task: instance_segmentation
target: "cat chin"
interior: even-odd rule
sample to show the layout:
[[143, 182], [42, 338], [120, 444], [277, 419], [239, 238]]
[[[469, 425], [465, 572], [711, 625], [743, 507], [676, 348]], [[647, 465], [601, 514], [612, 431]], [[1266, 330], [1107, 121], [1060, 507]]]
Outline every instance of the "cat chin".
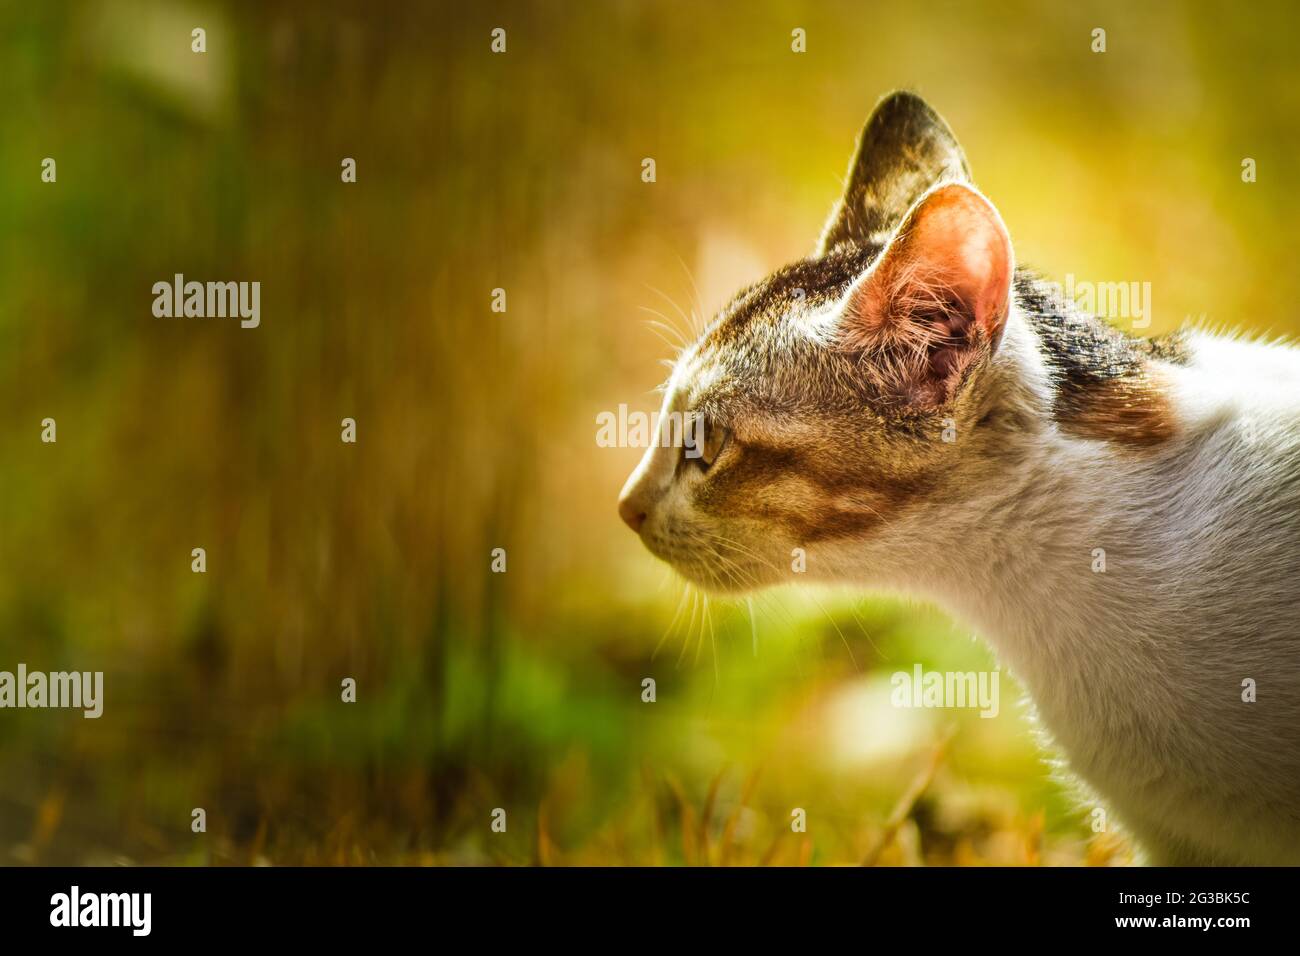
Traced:
[[712, 567], [672, 563], [672, 567], [686, 583], [700, 588], [712, 595], [738, 597], [764, 590], [772, 583], [755, 579], [752, 572], [746, 571], [744, 577], [734, 576], [728, 577], [726, 573]]

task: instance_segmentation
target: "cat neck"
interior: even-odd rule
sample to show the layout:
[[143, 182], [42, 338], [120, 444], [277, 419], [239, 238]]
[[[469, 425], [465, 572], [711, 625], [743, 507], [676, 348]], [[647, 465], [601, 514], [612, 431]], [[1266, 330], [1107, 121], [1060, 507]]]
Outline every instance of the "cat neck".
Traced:
[[[1118, 338], [1086, 317], [1064, 316], [1054, 325], [1056, 341], [1043, 331], [1042, 314], [1017, 307], [1010, 318], [994, 364], [993, 414], [987, 433], [970, 437], [978, 447], [954, 470], [948, 489], [895, 525], [885, 540], [868, 544], [851, 562], [856, 568], [885, 569], [886, 585], [921, 593], [965, 618], [1022, 672], [1060, 676], [1064, 658], [1077, 678], [1088, 679], [1094, 670], [1087, 659], [1072, 661], [1072, 653], [1118, 651], [1126, 661], [1149, 634], [1178, 626], [1195, 605], [1185, 599], [1207, 557], [1196, 543], [1197, 529], [1216, 519], [1221, 491], [1237, 480], [1237, 456], [1229, 440], [1214, 446], [1214, 435], [1223, 435], [1224, 410], [1184, 408], [1191, 372], [1164, 360], [1139, 359], [1141, 346]], [[1105, 413], [1097, 404], [1111, 399], [1121, 351], [1142, 375], [1147, 361], [1158, 365], [1159, 386], [1144, 398], [1169, 424], [1165, 431]], [[1075, 366], [1063, 369], [1062, 342], [1075, 342], [1066, 359]], [[1113, 440], [1093, 436], [1097, 427], [1114, 431]], [[1099, 398], [1085, 394], [1090, 387], [1103, 391]]]

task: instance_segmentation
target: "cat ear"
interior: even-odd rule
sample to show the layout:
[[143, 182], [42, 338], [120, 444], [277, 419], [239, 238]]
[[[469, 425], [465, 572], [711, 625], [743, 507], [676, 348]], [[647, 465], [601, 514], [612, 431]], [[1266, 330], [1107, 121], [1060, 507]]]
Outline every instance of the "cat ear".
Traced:
[[883, 392], [917, 407], [932, 408], [951, 400], [971, 366], [997, 349], [1010, 307], [1014, 260], [1009, 234], [994, 206], [971, 186], [947, 183], [928, 192], [907, 215], [874, 265], [851, 289], [838, 328], [839, 346], [862, 355], [861, 366]]
[[972, 182], [963, 152], [948, 125], [917, 95], [902, 91], [889, 94], [878, 104], [861, 132], [857, 150], [850, 166], [845, 193], [833, 211], [823, 231], [818, 250], [820, 256], [841, 243], [881, 243], [921, 195], [940, 182]]

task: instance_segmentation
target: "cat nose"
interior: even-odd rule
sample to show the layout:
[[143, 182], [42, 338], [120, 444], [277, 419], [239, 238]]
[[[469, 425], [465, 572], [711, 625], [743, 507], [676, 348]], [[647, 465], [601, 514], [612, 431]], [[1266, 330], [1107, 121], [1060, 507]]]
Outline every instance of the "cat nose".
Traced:
[[618, 504], [618, 511], [620, 516], [633, 532], [639, 534], [640, 530], [646, 519], [647, 515], [639, 500], [629, 495], [625, 494], [620, 497]]

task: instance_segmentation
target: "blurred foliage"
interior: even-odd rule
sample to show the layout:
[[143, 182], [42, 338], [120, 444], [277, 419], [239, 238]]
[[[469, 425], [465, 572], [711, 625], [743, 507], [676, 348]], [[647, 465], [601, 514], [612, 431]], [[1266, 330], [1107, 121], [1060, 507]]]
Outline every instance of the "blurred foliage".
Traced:
[[[0, 712], [0, 854], [5, 862], [322, 863], [1107, 863], [1129, 858], [1122, 839], [1092, 836], [1082, 805], [1053, 777], [1006, 680], [1001, 715], [891, 709], [887, 675], [913, 665], [962, 670], [995, 666], [984, 648], [933, 608], [845, 593], [783, 591], [738, 604], [689, 597], [616, 520], [613, 499], [639, 453], [595, 446], [595, 414], [623, 403], [649, 411], [667, 350], [643, 320], [712, 312], [736, 286], [808, 251], [839, 187], [857, 129], [879, 95], [902, 85], [920, 90], [948, 117], [1016, 239], [1018, 256], [1054, 277], [1152, 282], [1156, 333], [1192, 317], [1230, 329], [1294, 334], [1291, 226], [1300, 86], [1294, 82], [1296, 17], [1290, 4], [937, 4], [620, 2], [604, 4], [10, 2], [0, 7], [0, 403], [1, 407], [0, 668], [105, 670], [105, 714], [98, 722], [55, 711]], [[180, 272], [193, 279], [261, 281], [262, 325], [152, 318], [152, 284]], [[494, 26], [508, 28], [508, 53], [488, 52]], [[190, 573], [190, 548], [207, 548], [208, 573]], [[357, 445], [339, 442], [342, 417], [358, 420]], [[190, 833], [190, 808], [207, 809], [208, 833]], [[42, 418], [58, 420], [58, 444], [38, 441]], [[493, 547], [508, 549], [508, 573], [489, 572]], [[358, 183], [340, 183], [341, 158], [357, 159]], [[339, 702], [342, 678], [358, 680], [358, 703]], [[1093, 27], [1108, 29], [1108, 52], [1089, 52]], [[1258, 160], [1259, 183], [1240, 182], [1244, 156]], [[207, 53], [189, 52], [192, 27], [207, 29]], [[40, 183], [43, 157], [58, 160], [58, 183]], [[489, 832], [492, 808], [508, 810], [507, 833]], [[489, 311], [493, 288], [508, 290], [508, 313]], [[640, 702], [642, 678], [658, 680], [658, 702]], [[789, 51], [793, 27], [807, 30], [808, 53]], [[640, 182], [644, 156], [657, 159], [657, 183]], [[792, 808], [807, 811], [807, 833], [790, 832]]]

